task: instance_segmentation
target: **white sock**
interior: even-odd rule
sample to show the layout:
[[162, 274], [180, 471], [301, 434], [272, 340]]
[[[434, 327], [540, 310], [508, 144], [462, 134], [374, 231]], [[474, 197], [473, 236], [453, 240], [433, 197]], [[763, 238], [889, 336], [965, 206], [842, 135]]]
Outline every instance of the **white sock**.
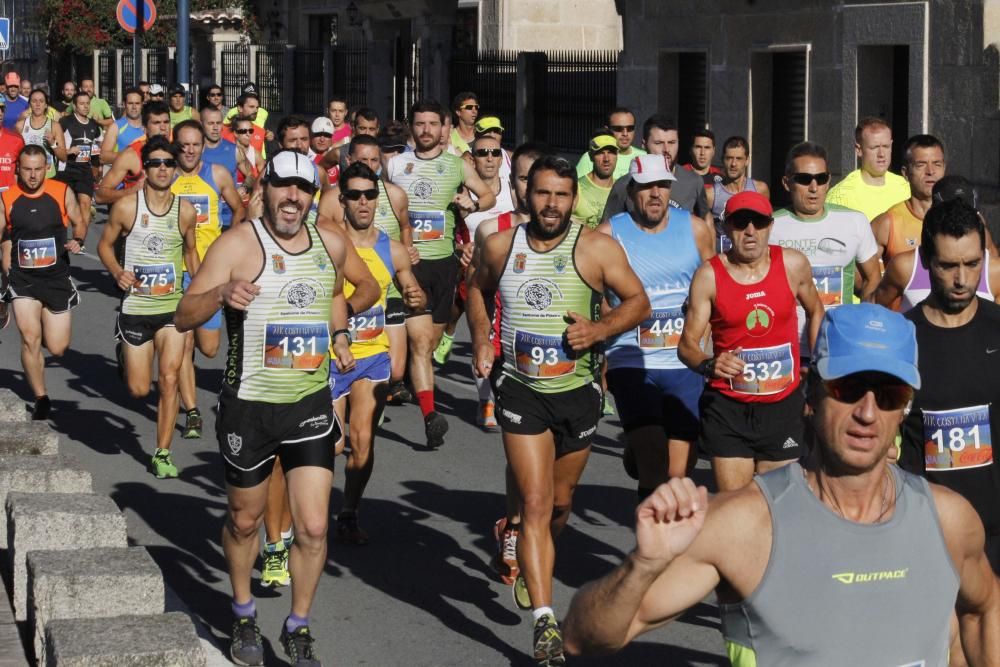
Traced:
[[281, 532], [281, 536], [282, 540], [287, 541], [293, 536], [293, 529], [291, 528], [287, 531], [283, 531]]
[[532, 610], [533, 620], [537, 621], [537, 620], [546, 615], [555, 616], [554, 612], [552, 608], [547, 606], [542, 606], [544, 607], [539, 607]]

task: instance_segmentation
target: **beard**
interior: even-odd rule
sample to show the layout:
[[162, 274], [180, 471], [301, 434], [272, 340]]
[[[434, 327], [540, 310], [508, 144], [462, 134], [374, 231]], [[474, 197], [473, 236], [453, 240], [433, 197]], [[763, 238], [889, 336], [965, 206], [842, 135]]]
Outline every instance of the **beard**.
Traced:
[[571, 221], [571, 212], [567, 212], [558, 226], [551, 230], [545, 228], [541, 223], [535, 213], [532, 213], [528, 224], [531, 235], [542, 240], [549, 240], [557, 238], [565, 232]]
[[[294, 200], [286, 199], [276, 203], [272, 206], [271, 199], [266, 185], [263, 195], [263, 216], [270, 225], [276, 234], [284, 238], [291, 238], [298, 234], [306, 220], [310, 211], [309, 207], [301, 207], [300, 202]], [[290, 202], [300, 209], [301, 214], [298, 220], [290, 223], [281, 219], [277, 213], [279, 208]]]

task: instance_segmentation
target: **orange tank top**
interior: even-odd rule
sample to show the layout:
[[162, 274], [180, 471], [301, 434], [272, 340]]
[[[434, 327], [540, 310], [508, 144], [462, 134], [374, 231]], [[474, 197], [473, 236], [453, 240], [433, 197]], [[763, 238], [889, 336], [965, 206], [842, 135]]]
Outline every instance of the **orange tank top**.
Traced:
[[907, 201], [903, 201], [890, 208], [886, 213], [889, 217], [889, 233], [886, 246], [885, 255], [889, 259], [900, 253], [917, 248], [920, 244], [923, 220], [914, 216], [909, 207]]

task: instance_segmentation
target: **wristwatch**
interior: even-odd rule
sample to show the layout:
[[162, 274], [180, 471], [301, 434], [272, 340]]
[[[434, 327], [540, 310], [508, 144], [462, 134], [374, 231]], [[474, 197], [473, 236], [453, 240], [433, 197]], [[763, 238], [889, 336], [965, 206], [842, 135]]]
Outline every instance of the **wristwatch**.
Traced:
[[334, 331], [331, 337], [331, 343], [335, 342], [337, 336], [341, 335], [345, 335], [347, 338], [348, 345], [351, 345], [353, 341], [352, 336], [350, 330], [345, 328], [346, 329], [339, 329]]
[[706, 378], [711, 379], [713, 378], [716, 358], [708, 358], [702, 361], [698, 366], [698, 372]]

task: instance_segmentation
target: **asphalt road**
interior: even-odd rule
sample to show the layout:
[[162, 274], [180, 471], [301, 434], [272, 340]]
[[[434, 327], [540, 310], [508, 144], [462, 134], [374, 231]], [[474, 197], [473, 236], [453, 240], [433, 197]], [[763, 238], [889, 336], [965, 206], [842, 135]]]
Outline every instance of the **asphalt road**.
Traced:
[[[319, 655], [326, 665], [530, 665], [531, 616], [515, 608], [509, 591], [488, 567], [493, 547], [491, 527], [503, 510], [503, 454], [499, 435], [485, 434], [471, 424], [477, 401], [470, 375], [468, 333], [462, 325], [450, 362], [439, 371], [438, 404], [452, 426], [443, 448], [426, 451], [418, 406], [387, 407], [387, 419], [376, 439], [377, 464], [359, 516], [372, 541], [367, 547], [349, 547], [332, 542], [311, 618]], [[87, 239], [88, 255], [74, 257], [73, 275], [83, 298], [75, 313], [72, 347], [62, 359], [48, 361], [46, 371], [54, 427], [62, 433], [62, 452], [73, 455], [93, 474], [95, 492], [109, 494], [127, 515], [130, 541], [146, 547], [162, 570], [169, 589], [168, 608], [191, 612], [202, 635], [225, 653], [230, 629], [230, 591], [220, 544], [225, 502], [221, 464], [214, 437], [214, 398], [221, 379], [224, 348], [215, 360], [198, 357], [199, 404], [206, 418], [204, 438], [174, 441], [174, 459], [180, 470], [179, 480], [156, 480], [146, 468], [155, 443], [155, 392], [145, 401], [130, 399], [115, 371], [112, 331], [119, 292], [95, 255], [102, 224], [94, 224]], [[634, 484], [621, 469], [620, 423], [613, 417], [602, 422], [574, 502], [573, 514], [557, 545], [554, 609], [564, 615], [574, 590], [615, 566], [633, 545], [632, 518], [635, 502]], [[644, 636], [614, 657], [570, 661], [582, 665], [727, 665], [715, 604], [708, 599], [675, 623]], [[255, 586], [259, 618], [268, 653], [267, 664], [285, 664], [277, 636], [289, 609], [290, 589], [266, 590]], [[0, 386], [11, 388], [28, 401], [31, 397], [20, 368], [18, 333], [13, 323], [0, 334]], [[331, 508], [335, 514], [342, 501], [343, 459], [338, 459]], [[708, 474], [701, 462], [695, 476], [705, 483]]]

